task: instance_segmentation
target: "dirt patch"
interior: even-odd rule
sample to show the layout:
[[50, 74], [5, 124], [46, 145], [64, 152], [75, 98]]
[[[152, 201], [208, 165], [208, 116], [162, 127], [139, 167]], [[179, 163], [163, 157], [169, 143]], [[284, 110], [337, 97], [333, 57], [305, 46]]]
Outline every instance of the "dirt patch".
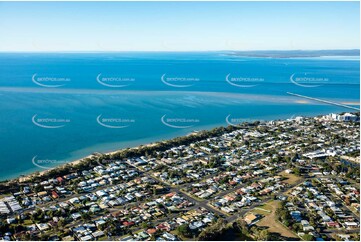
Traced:
[[278, 174], [288, 179], [284, 180], [284, 182], [289, 184], [292, 185], [293, 185], [300, 181], [301, 177], [298, 176], [294, 174], [290, 174], [283, 171], [284, 172], [282, 172]]
[[272, 201], [271, 201], [260, 207], [259, 208], [266, 210], [267, 210], [267, 212], [259, 209], [254, 209], [253, 212], [254, 213], [262, 214], [264, 216], [257, 224], [257, 226], [268, 227], [268, 231], [272, 233], [279, 233], [281, 236], [295, 238], [299, 238], [276, 220], [275, 213], [276, 209], [280, 206], [280, 201], [274, 201], [276, 200]]

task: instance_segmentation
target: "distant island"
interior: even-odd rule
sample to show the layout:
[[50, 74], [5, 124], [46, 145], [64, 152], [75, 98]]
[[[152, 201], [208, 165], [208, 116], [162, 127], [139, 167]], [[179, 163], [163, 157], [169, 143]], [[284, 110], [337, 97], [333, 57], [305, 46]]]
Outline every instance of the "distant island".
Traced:
[[243, 51], [233, 51], [227, 54], [232, 56], [249, 57], [253, 57], [276, 58], [290, 58], [311, 57], [315, 57], [338, 56], [360, 56], [360, 50], [358, 49], [352, 49], [348, 50], [271, 50]]

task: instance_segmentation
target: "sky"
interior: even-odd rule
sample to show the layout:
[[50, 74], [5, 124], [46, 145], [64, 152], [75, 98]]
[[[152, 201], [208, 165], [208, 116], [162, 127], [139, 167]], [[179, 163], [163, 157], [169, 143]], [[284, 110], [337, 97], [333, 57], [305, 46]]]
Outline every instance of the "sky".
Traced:
[[359, 2], [0, 2], [0, 51], [153, 51], [206, 51], [229, 50], [293, 50], [300, 49], [307, 50], [330, 49], [359, 49], [360, 35], [360, 9]]

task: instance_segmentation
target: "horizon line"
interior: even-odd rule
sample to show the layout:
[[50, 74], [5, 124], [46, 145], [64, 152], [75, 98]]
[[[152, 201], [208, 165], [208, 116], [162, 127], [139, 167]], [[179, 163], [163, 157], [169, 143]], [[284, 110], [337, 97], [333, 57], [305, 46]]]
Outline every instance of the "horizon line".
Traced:
[[7, 50], [9, 51], [0, 50], [0, 53], [84, 53], [97, 52], [101, 53], [116, 52], [248, 52], [252, 51], [256, 52], [269, 51], [277, 51], [281, 52], [294, 51], [303, 51], [307, 52], [316, 51], [360, 51], [360, 48], [351, 48], [347, 49], [344, 48], [340, 49], [289, 49], [285, 50], [275, 49], [268, 49], [246, 50]]

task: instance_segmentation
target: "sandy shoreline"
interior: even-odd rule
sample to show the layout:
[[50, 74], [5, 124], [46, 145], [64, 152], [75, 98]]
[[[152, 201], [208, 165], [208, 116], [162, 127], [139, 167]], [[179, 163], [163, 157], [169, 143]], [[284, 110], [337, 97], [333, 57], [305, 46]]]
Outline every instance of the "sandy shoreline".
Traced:
[[[93, 157], [93, 154], [86, 156], [76, 160], [69, 162], [68, 162], [65, 164], [53, 167], [46, 170], [40, 171], [35, 171], [30, 173], [26, 175], [22, 175], [17, 177], [17, 178], [8, 179], [8, 182], [18, 181], [21, 182], [25, 182], [32, 178], [34, 176], [38, 176], [40, 177], [44, 175], [48, 172], [54, 169], [56, 169], [64, 167], [67, 165], [69, 165], [73, 166], [78, 164], [82, 162], [86, 159], [89, 158]], [[153, 142], [145, 145], [139, 145], [137, 146], [131, 147], [128, 149], [137, 149], [141, 147], [151, 147], [156, 145], [157, 144]], [[117, 153], [128, 148], [122, 148], [114, 151], [106, 152], [103, 154], [108, 155], [112, 155]], [[3, 182], [5, 181], [0, 181], [0, 183]], [[98, 152], [93, 152], [96, 153]]]
[[[17, 175], [16, 177], [2, 180], [0, 180], [0, 183], [7, 181], [8, 182], [25, 182], [32, 178], [32, 177], [37, 176], [41, 177], [42, 176], [48, 172], [54, 169], [57, 169], [69, 165], [73, 166], [78, 164], [84, 161], [85, 159], [90, 158], [94, 156], [94, 153], [100, 153], [96, 151], [95, 151], [91, 154], [83, 157], [57, 166], [44, 170], [40, 171], [32, 171], [27, 174], [21, 175]], [[141, 147], [151, 147], [155, 145], [161, 141], [155, 141], [145, 144], [141, 144], [130, 147], [125, 147], [111, 151], [107, 152], [100, 152], [103, 154], [108, 155], [112, 155], [122, 151], [122, 150], [129, 149], [137, 149]], [[311, 102], [308, 100], [296, 100], [293, 102], [297, 103], [302, 104], [308, 104]], [[359, 102], [341, 102], [344, 104], [355, 105], [359, 105]], [[181, 136], [186, 136], [191, 134], [195, 132], [187, 134]], [[170, 140], [176, 137], [173, 137], [166, 140]], [[218, 125], [214, 127], [218, 127], [222, 125]]]
[[70, 165], [73, 166], [82, 162], [82, 160], [87, 159], [85, 158], [90, 158], [94, 155], [91, 155], [84, 157], [67, 163], [63, 165], [53, 167], [46, 170], [40, 171], [31, 172], [30, 174], [26, 175], [21, 175], [21, 176], [17, 178], [9, 179], [9, 181], [12, 181], [17, 180], [20, 182], [24, 182], [30, 179], [35, 175], [40, 176], [42, 176], [48, 172], [54, 169], [60, 168], [66, 166], [66, 165]]

